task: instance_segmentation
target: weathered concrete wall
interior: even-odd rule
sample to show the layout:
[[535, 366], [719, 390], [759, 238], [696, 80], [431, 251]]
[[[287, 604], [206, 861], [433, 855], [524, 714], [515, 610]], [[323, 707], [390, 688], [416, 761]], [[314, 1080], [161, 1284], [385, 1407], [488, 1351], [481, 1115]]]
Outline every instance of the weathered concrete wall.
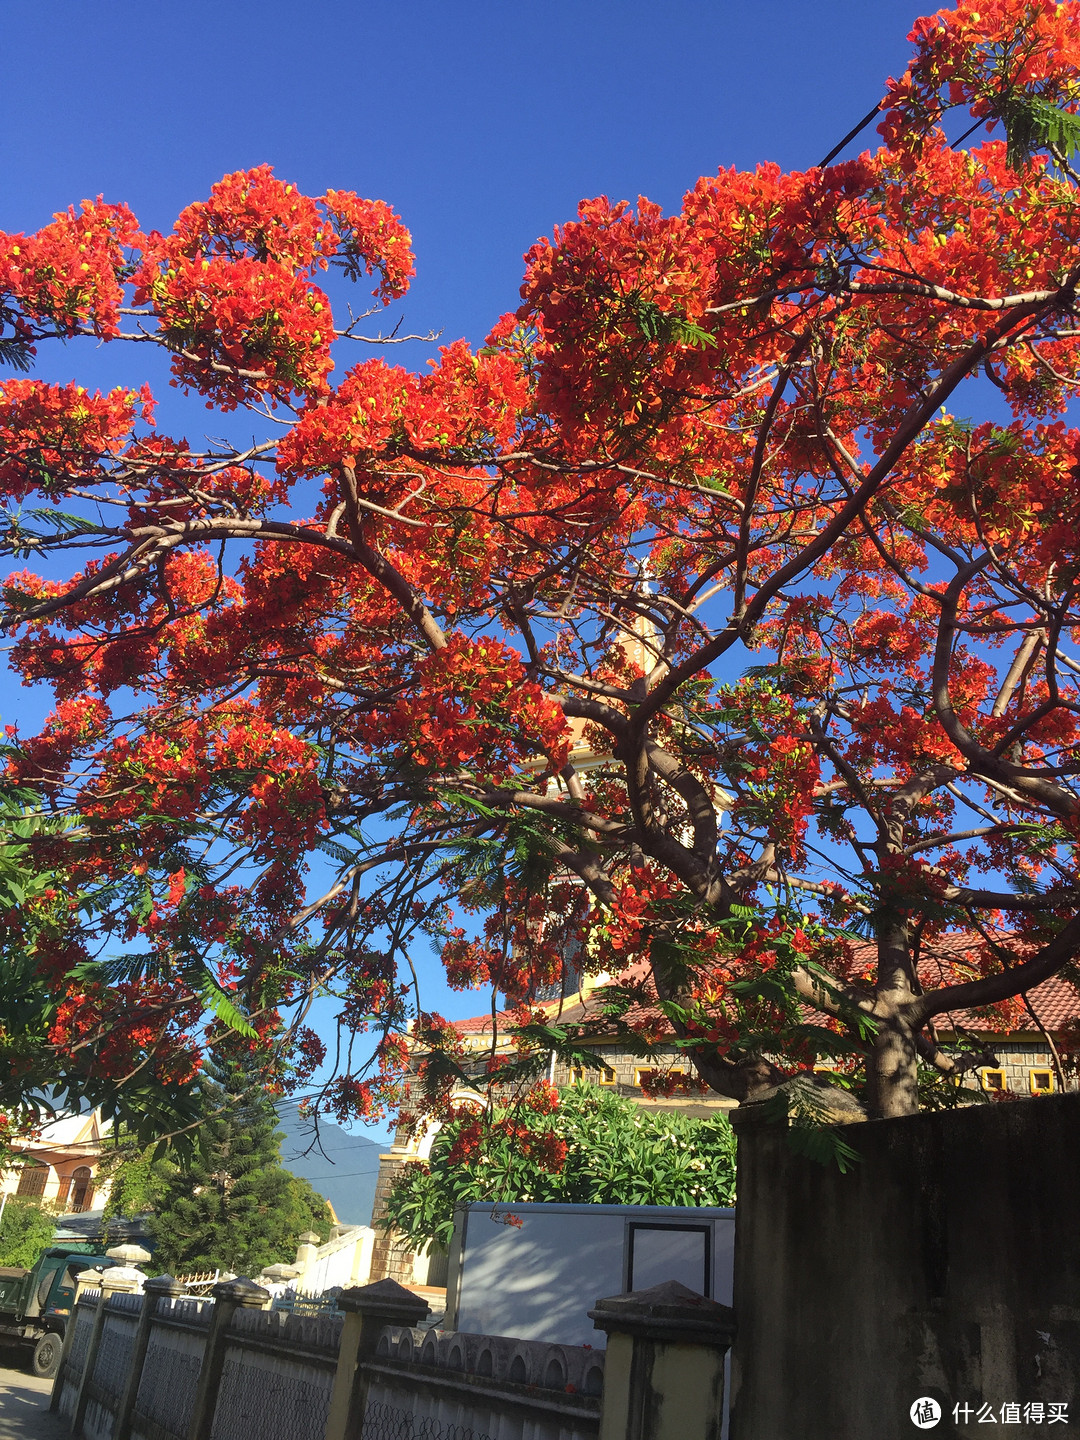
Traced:
[[[734, 1302], [738, 1326], [733, 1363], [731, 1440], [908, 1440], [918, 1432], [908, 1414], [915, 1398], [930, 1395], [944, 1411], [932, 1434], [1007, 1438], [1032, 1432], [1022, 1423], [1001, 1423], [1003, 1404], [1035, 1402], [1069, 1404], [1069, 1424], [1080, 1425], [1080, 1094], [1067, 1094], [845, 1127], [844, 1135], [863, 1158], [848, 1175], [797, 1156], [780, 1128], [762, 1126], [744, 1107], [740, 1119]], [[953, 1423], [955, 1404], [975, 1406], [966, 1422]], [[976, 1420], [977, 1408], [991, 1404], [997, 1423]]]

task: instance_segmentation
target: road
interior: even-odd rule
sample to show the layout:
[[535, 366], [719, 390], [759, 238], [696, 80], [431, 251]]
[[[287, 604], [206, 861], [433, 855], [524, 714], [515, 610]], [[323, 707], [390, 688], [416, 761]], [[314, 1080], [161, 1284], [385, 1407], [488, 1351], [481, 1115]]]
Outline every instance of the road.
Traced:
[[53, 1381], [40, 1379], [19, 1364], [20, 1354], [8, 1348], [0, 1349], [0, 1440], [71, 1440], [67, 1424], [47, 1410]]

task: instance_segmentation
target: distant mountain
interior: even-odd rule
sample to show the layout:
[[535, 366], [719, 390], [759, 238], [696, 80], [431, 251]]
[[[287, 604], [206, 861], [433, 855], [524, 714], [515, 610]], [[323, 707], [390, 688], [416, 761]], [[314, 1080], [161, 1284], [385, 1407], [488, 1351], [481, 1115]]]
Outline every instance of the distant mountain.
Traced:
[[279, 1113], [279, 1126], [285, 1135], [281, 1148], [283, 1165], [293, 1173], [308, 1180], [317, 1191], [330, 1201], [341, 1223], [370, 1225], [378, 1168], [378, 1156], [385, 1146], [367, 1138], [350, 1134], [338, 1126], [320, 1121], [317, 1144], [313, 1125], [299, 1117], [294, 1106], [285, 1105]]

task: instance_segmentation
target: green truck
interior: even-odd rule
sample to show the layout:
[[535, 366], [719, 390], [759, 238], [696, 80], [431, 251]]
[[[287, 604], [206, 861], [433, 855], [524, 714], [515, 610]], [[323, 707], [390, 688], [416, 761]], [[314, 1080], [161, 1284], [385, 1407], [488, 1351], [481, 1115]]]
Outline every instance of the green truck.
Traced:
[[13, 1266], [0, 1266], [0, 1342], [14, 1341], [32, 1348], [32, 1367], [35, 1374], [47, 1378], [54, 1375], [59, 1365], [64, 1334], [74, 1305], [75, 1277], [84, 1270], [109, 1268], [118, 1263], [100, 1253], [60, 1246], [46, 1249], [31, 1270]]

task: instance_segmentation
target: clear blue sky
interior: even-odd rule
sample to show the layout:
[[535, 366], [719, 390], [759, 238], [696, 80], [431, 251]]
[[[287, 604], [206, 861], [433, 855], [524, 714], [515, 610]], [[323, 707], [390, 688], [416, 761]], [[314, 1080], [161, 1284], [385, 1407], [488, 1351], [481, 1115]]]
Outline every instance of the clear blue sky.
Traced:
[[149, 0], [40, 0], [3, 6], [4, 85], [0, 88], [0, 228], [34, 228], [67, 204], [98, 194], [131, 205], [145, 227], [163, 228], [225, 172], [266, 162], [311, 194], [333, 186], [384, 199], [401, 212], [417, 241], [419, 278], [405, 308], [409, 329], [442, 328], [446, 337], [482, 338], [493, 318], [515, 304], [523, 251], [586, 196], [649, 197], [671, 209], [699, 175], [769, 159], [797, 169], [817, 162], [881, 96], [885, 78], [905, 68], [909, 25], [922, 8], [912, 0], [760, 0], [756, 5], [722, 0], [485, 0], [293, 0], [190, 0], [168, 5]]
[[[309, 194], [334, 186], [389, 201], [413, 231], [419, 275], [401, 308], [405, 329], [479, 341], [498, 316], [516, 305], [523, 251], [588, 196], [649, 197], [671, 210], [699, 175], [773, 159], [786, 169], [814, 165], [881, 98], [886, 78], [905, 69], [911, 21], [934, 7], [907, 0], [650, 0], [383, 0], [308, 0], [307, 4], [244, 0], [62, 0], [2, 4], [4, 80], [0, 90], [0, 230], [31, 230], [87, 195], [129, 203], [145, 228], [169, 229], [177, 213], [226, 172], [266, 162]], [[140, 370], [152, 357], [77, 346], [41, 355], [41, 374], [91, 385], [152, 382], [162, 390], [163, 364]], [[47, 706], [0, 672], [0, 711], [33, 731]], [[441, 993], [428, 998], [454, 1017], [484, 1008], [483, 997]], [[393, 359], [420, 365], [425, 347], [400, 347]], [[187, 412], [196, 434], [212, 420], [198, 405]], [[176, 434], [174, 398], [159, 417]], [[870, 130], [855, 148], [877, 142]]]

